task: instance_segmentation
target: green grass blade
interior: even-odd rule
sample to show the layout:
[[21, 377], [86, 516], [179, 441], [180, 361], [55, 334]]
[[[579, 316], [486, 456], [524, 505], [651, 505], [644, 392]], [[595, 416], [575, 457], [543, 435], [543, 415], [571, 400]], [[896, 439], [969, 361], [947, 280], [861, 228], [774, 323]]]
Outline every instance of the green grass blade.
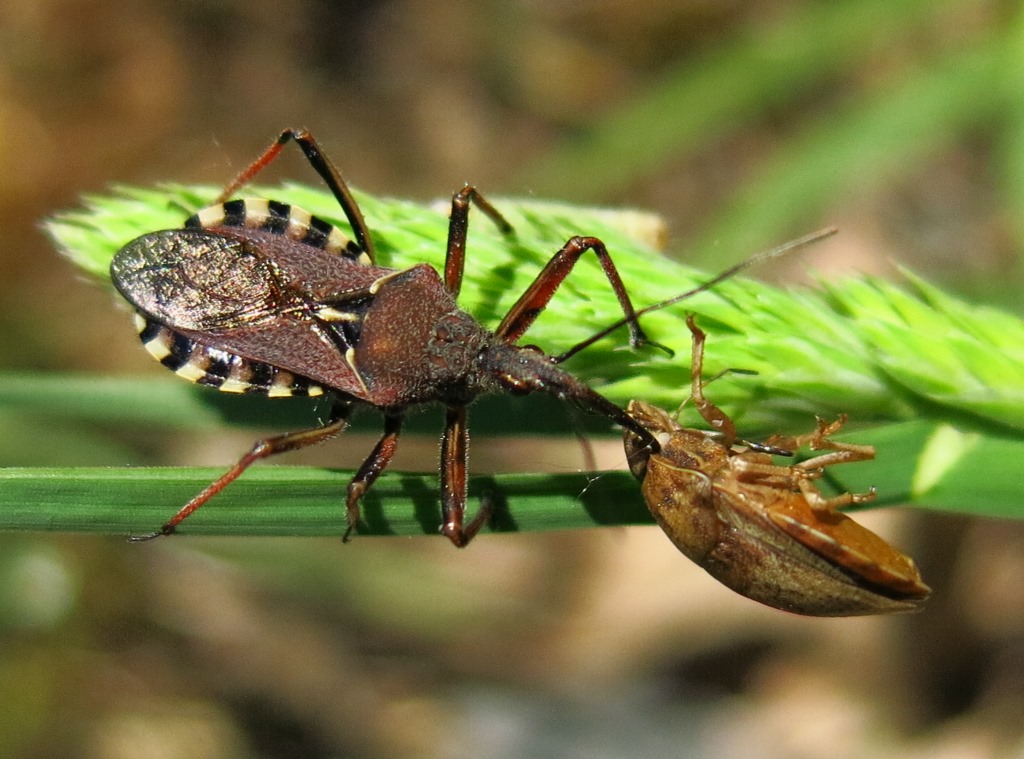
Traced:
[[[18, 468], [0, 469], [0, 529], [98, 532], [112, 534], [144, 534], [157, 529], [184, 503], [223, 472], [209, 468]], [[180, 533], [211, 535], [341, 536], [344, 532], [344, 490], [353, 473], [309, 467], [265, 466], [253, 469], [182, 525]], [[630, 474], [616, 471], [591, 482], [583, 475], [502, 475], [473, 479], [472, 503], [485, 491], [492, 498], [496, 512], [488, 529], [499, 532], [553, 530], [615, 524], [653, 523]], [[388, 474], [377, 483], [363, 501], [363, 535], [437, 535], [441, 519], [436, 493], [436, 475]]]
[[[635, 396], [669, 408], [684, 399], [689, 382], [687, 312], [694, 312], [709, 336], [707, 370], [736, 367], [757, 372], [755, 376], [728, 376], [715, 383], [715, 399], [736, 415], [749, 435], [804, 425], [809, 415], [847, 412], [857, 421], [897, 421], [931, 416], [936, 403], [980, 426], [1024, 432], [1020, 389], [1024, 387], [1024, 362], [1016, 339], [1024, 330], [1019, 317], [994, 309], [977, 309], [908, 275], [909, 288], [865, 278], [830, 283], [825, 291], [780, 289], [737, 277], [678, 305], [643, 317], [651, 337], [677, 351], [673, 359], [655, 351], [623, 351], [623, 329], [573, 358], [568, 367], [620, 404]], [[515, 239], [505, 239], [481, 218], [472, 228], [462, 305], [486, 324], [495, 324], [564, 240], [579, 231], [604, 238], [637, 305], [657, 302], [706, 280], [709, 275], [669, 260], [627, 230], [637, 217], [543, 202], [503, 201], [500, 206], [517, 228]], [[171, 188], [161, 191], [121, 190], [110, 196], [90, 198], [88, 210], [66, 214], [49, 223], [48, 230], [68, 256], [89, 271], [103, 272], [117, 248], [136, 234], [180, 223], [183, 208], [197, 208], [199, 199], [215, 193], [207, 188]], [[616, 301], [596, 262], [583, 261], [529, 333], [529, 340], [554, 354], [582, 340], [622, 316]], [[385, 264], [401, 267], [422, 261], [441, 267], [447, 222], [443, 209], [360, 196]], [[333, 199], [325, 192], [289, 185], [263, 194], [292, 202], [340, 224]], [[954, 363], [963, 376], [951, 384], [948, 374]], [[983, 369], [989, 361], [997, 363], [994, 372]], [[988, 347], [998, 347], [998, 355], [986, 355]]]
[[[877, 446], [878, 458], [874, 463], [830, 469], [825, 489], [861, 492], [877, 486], [880, 497], [870, 507], [912, 504], [979, 516], [1021, 518], [1019, 470], [1024, 461], [1024, 441], [960, 432], [948, 426], [913, 421], [846, 435], [842, 438]], [[178, 507], [223, 472], [212, 468], [34, 468], [0, 468], [0, 530], [80, 531], [127, 535], [151, 532], [170, 517]], [[265, 466], [252, 469], [181, 526], [182, 535], [339, 536], [344, 530], [344, 491], [352, 472], [309, 467]], [[495, 517], [486, 531], [522, 532], [652, 523], [635, 482], [627, 472], [607, 472], [592, 479], [582, 474], [503, 474], [471, 478], [470, 503], [486, 493], [495, 505]], [[377, 483], [364, 502], [364, 523], [360, 535], [436, 535], [440, 523], [436, 474], [388, 474]]]

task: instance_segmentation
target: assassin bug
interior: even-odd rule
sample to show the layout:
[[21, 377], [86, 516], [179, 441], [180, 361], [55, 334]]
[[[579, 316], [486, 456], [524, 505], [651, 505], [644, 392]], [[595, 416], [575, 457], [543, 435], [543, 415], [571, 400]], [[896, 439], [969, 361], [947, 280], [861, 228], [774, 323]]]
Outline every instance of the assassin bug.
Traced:
[[[705, 335], [690, 315], [687, 320], [692, 336], [692, 402], [714, 432], [684, 428], [665, 411], [641, 401], [631, 401], [627, 411], [660, 441], [660, 451], [649, 451], [646, 441], [627, 427], [624, 442], [634, 475], [641, 480], [645, 502], [663, 530], [681, 551], [732, 590], [767, 605], [800, 614], [815, 616], [851, 616], [916, 610], [930, 592], [912, 559], [835, 509], [871, 500], [875, 494], [843, 494], [827, 499], [813, 484], [829, 465], [873, 459], [874, 448], [831, 440], [846, 420], [844, 416], [829, 425], [819, 418], [816, 431], [796, 437], [774, 436], [759, 447], [738, 440], [733, 420], [704, 396], [701, 376]], [[771, 454], [787, 453], [805, 446], [823, 453], [790, 467], [773, 464]]]
[[[462, 279], [469, 206], [472, 202], [505, 233], [512, 227], [475, 188], [468, 186], [453, 196], [443, 279], [426, 263], [401, 271], [378, 266], [368, 227], [346, 183], [311, 134], [303, 130], [287, 130], [225, 189], [214, 205], [190, 217], [181, 229], [152, 232], [130, 242], [115, 255], [110, 268], [114, 285], [135, 308], [140, 336], [147, 350], [181, 377], [225, 391], [279, 397], [330, 393], [335, 400], [328, 421], [321, 426], [260, 440], [232, 468], [186, 504], [157, 532], [133, 538], [141, 541], [169, 533], [258, 459], [322, 442], [343, 431], [355, 404], [371, 405], [383, 411], [385, 431], [346, 489], [347, 537], [360, 521], [360, 499], [392, 459], [407, 407], [435, 401], [447, 406], [441, 450], [442, 533], [458, 547], [468, 543], [490, 516], [486, 501], [472, 520], [465, 524], [467, 436], [466, 405], [482, 392], [504, 390], [515, 393], [545, 391], [647, 435], [624, 411], [557, 366], [563, 359], [515, 343], [531, 325], [584, 252], [594, 251], [622, 308], [633, 347], [649, 342], [603, 242], [593, 237], [572, 237], [553, 257], [492, 333], [455, 305]], [[334, 195], [352, 227], [355, 240], [348, 239], [334, 226], [297, 208], [271, 200], [228, 200], [273, 160], [290, 140], [295, 142]]]
[[[334, 398], [330, 416], [322, 426], [259, 440], [232, 468], [187, 503], [156, 532], [132, 538], [141, 541], [174, 532], [177, 526], [259, 459], [322, 442], [342, 432], [355, 405], [373, 406], [384, 414], [384, 433], [348, 485], [346, 497], [347, 538], [360, 522], [360, 499], [393, 458], [407, 407], [432, 402], [446, 406], [440, 465], [442, 532], [458, 547], [466, 545], [487, 521], [491, 509], [485, 499], [473, 519], [465, 521], [467, 490], [467, 404], [484, 391], [546, 392], [632, 430], [653, 451], [659, 446], [650, 433], [627, 413], [557, 365], [623, 324], [628, 326], [632, 347], [650, 343], [637, 320], [644, 311], [661, 308], [709, 287], [755, 261], [749, 259], [685, 294], [640, 311], [635, 310], [603, 242], [593, 237], [572, 237], [549, 261], [493, 332], [456, 306], [463, 273], [469, 206], [473, 204], [505, 233], [512, 227], [472, 185], [453, 195], [443, 277], [425, 263], [401, 271], [378, 266], [372, 239], [360, 210], [345, 181], [309, 132], [287, 130], [226, 188], [215, 204], [189, 217], [183, 228], [153, 232], [131, 241], [118, 252], [110, 265], [113, 284], [135, 309], [140, 336], [149, 353], [182, 377], [227, 392], [262, 394], [271, 397], [328, 394]], [[585, 252], [595, 253], [625, 315], [620, 321], [559, 356], [546, 355], [534, 347], [516, 345]], [[271, 200], [229, 200], [271, 162], [293, 140], [331, 191], [351, 225], [355, 239], [349, 239], [334, 226], [295, 207]]]

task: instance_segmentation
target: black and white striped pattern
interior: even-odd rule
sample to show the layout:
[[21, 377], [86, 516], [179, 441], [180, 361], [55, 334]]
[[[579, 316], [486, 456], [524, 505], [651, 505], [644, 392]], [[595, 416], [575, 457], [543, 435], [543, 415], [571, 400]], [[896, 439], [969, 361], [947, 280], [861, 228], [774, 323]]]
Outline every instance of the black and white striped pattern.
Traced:
[[323, 387], [305, 378], [263, 362], [246, 359], [230, 352], [203, 344], [137, 313], [135, 318], [140, 337], [146, 350], [163, 365], [189, 381], [213, 387], [223, 392], [257, 394], [270, 397], [317, 396], [324, 394]]
[[370, 257], [353, 241], [332, 224], [297, 207], [281, 202], [257, 198], [233, 200], [201, 210], [186, 221], [184, 227], [188, 229], [214, 229], [220, 227], [243, 227], [268, 231], [355, 261], [365, 265], [371, 265]]

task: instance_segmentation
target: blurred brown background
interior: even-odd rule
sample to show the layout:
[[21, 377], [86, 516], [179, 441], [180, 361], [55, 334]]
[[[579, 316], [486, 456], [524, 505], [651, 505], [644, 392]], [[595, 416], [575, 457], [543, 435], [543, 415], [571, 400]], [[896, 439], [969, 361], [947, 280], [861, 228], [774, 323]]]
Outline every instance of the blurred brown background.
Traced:
[[[76, 275], [39, 231], [43, 218], [115, 183], [225, 182], [286, 126], [310, 127], [353, 183], [372, 192], [425, 199], [445, 196], [468, 180], [486, 191], [647, 208], [663, 213], [673, 231], [672, 253], [706, 262], [740, 256], [828, 221], [844, 228], [831, 260], [811, 257], [818, 270], [856, 269], [889, 274], [894, 259], [978, 300], [1018, 307], [1024, 149], [1020, 52], [1024, 29], [1016, 2], [714, 2], [394, 0], [390, 2], [97, 2], [6, 0], [0, 20], [0, 369], [13, 372], [158, 373], [107, 292]], [[1014, 526], [934, 516], [872, 514], [864, 520], [916, 554], [936, 594], [924, 613], [910, 618], [805, 621], [737, 598], [683, 559], [654, 527], [573, 534], [484, 536], [462, 553], [441, 540], [174, 540], [138, 548], [113, 537], [0, 535], [0, 757], [147, 757], [944, 757], [1020, 756], [1024, 750], [1024, 535]], [[3, 409], [4, 465], [228, 463], [253, 436], [172, 436], [160, 430], [88, 431]], [[311, 183], [309, 169], [293, 155], [276, 172]], [[762, 92], [743, 93], [744, 85], [775, 70], [788, 73]], [[1003, 63], [988, 88], [968, 78], [996, 58]], [[864, 141], [863, 159], [842, 155], [854, 139]], [[711, 70], [721, 73], [706, 90], [691, 85]], [[903, 103], [907, 119], [884, 120]]]

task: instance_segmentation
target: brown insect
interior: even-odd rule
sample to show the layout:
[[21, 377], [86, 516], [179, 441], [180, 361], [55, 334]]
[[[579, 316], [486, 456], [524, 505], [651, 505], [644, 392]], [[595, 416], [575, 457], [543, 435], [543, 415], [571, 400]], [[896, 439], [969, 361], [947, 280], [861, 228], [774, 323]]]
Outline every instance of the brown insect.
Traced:
[[[183, 228], [156, 231], [131, 240], [114, 256], [110, 270], [114, 285], [135, 310], [141, 342], [156, 359], [183, 378], [227, 392], [280, 397], [327, 395], [333, 400], [329, 417], [323, 425], [260, 440], [229, 470], [178, 510], [158, 531], [132, 537], [136, 542], [168, 534], [259, 459], [323, 442], [343, 431], [356, 406], [369, 406], [384, 412], [384, 433], [348, 485], [346, 500], [347, 537], [360, 522], [360, 500], [391, 461], [408, 408], [436, 402], [445, 406], [446, 418], [441, 444], [441, 532], [457, 546], [465, 546], [490, 517], [490, 504], [484, 500], [476, 516], [466, 521], [468, 432], [467, 404], [485, 392], [545, 392], [631, 428], [653, 448], [658, 445], [625, 411], [558, 366], [573, 352], [554, 357], [518, 343], [585, 252], [596, 256], [625, 316], [616, 326], [628, 326], [632, 347], [649, 343], [624, 285], [603, 243], [595, 237], [572, 237], [553, 256], [492, 332], [455, 303], [462, 284], [469, 210], [471, 202], [506, 234], [513, 228], [473, 186], [467, 186], [453, 196], [443, 273], [424, 263], [400, 271], [378, 265], [367, 224], [347, 184], [309, 132], [288, 129], [225, 189], [216, 203], [186, 219]], [[292, 140], [333, 193], [354, 232], [351, 240], [335, 226], [299, 208], [270, 199], [228, 199], [271, 163]], [[742, 268], [734, 267], [705, 286]]]
[[[229, 393], [248, 393], [272, 398], [323, 395], [333, 399], [328, 418], [320, 426], [258, 440], [236, 464], [178, 510], [159, 530], [130, 538], [139, 542], [170, 533], [259, 459], [321, 443], [343, 432], [356, 407], [371, 407], [383, 412], [384, 432], [347, 487], [345, 538], [360, 525], [360, 500], [392, 460], [407, 410], [426, 404], [441, 404], [446, 410], [441, 446], [441, 532], [457, 546], [465, 546], [491, 517], [490, 501], [484, 499], [476, 516], [467, 519], [467, 407], [479, 394], [544, 392], [632, 430], [653, 451], [658, 445], [647, 430], [620, 408], [559, 365], [619, 327], [628, 327], [631, 346], [652, 345], [637, 320], [645, 313], [670, 306], [751, 266], [833, 233], [826, 229], [745, 260], [686, 292], [637, 311], [601, 239], [574, 235], [556, 252], [493, 331], [457, 306], [465, 259], [469, 208], [472, 203], [506, 235], [514, 233], [510, 224], [472, 185], [452, 196], [445, 264], [442, 272], [422, 263], [401, 271], [377, 265], [373, 241], [359, 206], [339, 172], [308, 131], [287, 129], [227, 187], [216, 202], [185, 220], [183, 228], [149, 232], [124, 245], [111, 262], [112, 283], [136, 311], [136, 323], [143, 345], [160, 363], [185, 379]], [[624, 315], [620, 320], [558, 355], [519, 342], [587, 251], [597, 258]], [[229, 199], [278, 157], [287, 142], [295, 142], [332, 193], [352, 228], [353, 240], [330, 223], [286, 203], [263, 198]]]
[[[847, 616], [915, 611], [930, 593], [912, 559], [838, 510], [842, 507], [873, 500], [874, 492], [825, 497], [814, 484], [828, 466], [874, 458], [874, 447], [831, 440], [847, 419], [843, 416], [829, 424], [820, 419], [814, 432], [794, 437], [774, 436], [763, 444], [750, 444], [738, 438], [733, 420], [703, 395], [702, 367], [705, 336], [690, 315], [687, 322], [692, 334], [692, 402], [714, 431], [683, 428], [671, 414], [642, 401], [631, 401], [628, 413], [659, 440], [662, 449], [657, 454], [644, 450], [644, 442], [627, 428], [623, 435], [633, 474], [642, 481], [643, 496], [653, 516], [675, 545], [716, 579], [738, 593], [775, 608], [810, 616]], [[774, 464], [772, 454], [787, 453], [806, 447], [823, 453], [792, 466]]]

